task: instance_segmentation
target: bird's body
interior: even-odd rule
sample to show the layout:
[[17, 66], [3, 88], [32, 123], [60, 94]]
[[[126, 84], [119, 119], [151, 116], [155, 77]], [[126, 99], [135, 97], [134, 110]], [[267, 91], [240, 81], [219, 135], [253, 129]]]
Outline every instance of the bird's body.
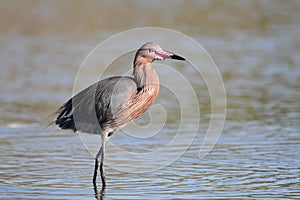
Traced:
[[[81, 91], [67, 102], [60, 108], [60, 114], [55, 122], [61, 129], [70, 129], [74, 131], [78, 131], [95, 134], [105, 134], [103, 133], [111, 134], [139, 116], [147, 110], [155, 100], [159, 89], [159, 82], [152, 83], [148, 83], [140, 89], [132, 77], [120, 77], [113, 77], [102, 80]], [[102, 130], [99, 132], [99, 124]], [[75, 126], [74, 117], [77, 121]], [[147, 101], [142, 101], [142, 99], [147, 99]]]
[[106, 185], [103, 165], [105, 145], [111, 135], [131, 121], [135, 119], [145, 112], [154, 102], [158, 94], [159, 88], [159, 81], [158, 76], [155, 71], [151, 68], [151, 63], [155, 60], [162, 60], [166, 58], [172, 58], [181, 60], [185, 60], [180, 57], [164, 51], [155, 43], [149, 42], [142, 46], [137, 52], [134, 60], [133, 77], [125, 76], [119, 76], [107, 78], [96, 83], [83, 90], [66, 102], [58, 111], [59, 114], [55, 122], [61, 129], [70, 129], [74, 131], [78, 131], [101, 135], [102, 141], [101, 147], [95, 159], [95, 167], [93, 181], [96, 186], [97, 171], [100, 163], [100, 170], [103, 188]]

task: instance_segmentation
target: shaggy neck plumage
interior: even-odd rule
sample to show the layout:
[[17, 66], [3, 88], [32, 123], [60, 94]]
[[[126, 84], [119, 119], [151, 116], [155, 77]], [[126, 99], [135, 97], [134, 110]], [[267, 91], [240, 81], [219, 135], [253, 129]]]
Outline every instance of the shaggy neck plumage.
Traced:
[[141, 56], [137, 56], [134, 61], [134, 65], [133, 74], [136, 80], [138, 88], [140, 89], [150, 83], [153, 84], [159, 84], [159, 82], [158, 77], [156, 73], [151, 67], [151, 63]]

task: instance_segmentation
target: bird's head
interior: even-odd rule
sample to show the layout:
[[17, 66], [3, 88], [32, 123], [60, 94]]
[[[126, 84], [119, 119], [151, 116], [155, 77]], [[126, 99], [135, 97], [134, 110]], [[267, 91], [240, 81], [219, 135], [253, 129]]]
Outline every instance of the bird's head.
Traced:
[[184, 58], [166, 51], [162, 50], [162, 48], [157, 44], [153, 42], [148, 42], [142, 46], [137, 52], [135, 57], [135, 61], [139, 60], [137, 59], [142, 59], [146, 61], [147, 62], [152, 62], [155, 60], [163, 60], [167, 58], [179, 60], [185, 60]]

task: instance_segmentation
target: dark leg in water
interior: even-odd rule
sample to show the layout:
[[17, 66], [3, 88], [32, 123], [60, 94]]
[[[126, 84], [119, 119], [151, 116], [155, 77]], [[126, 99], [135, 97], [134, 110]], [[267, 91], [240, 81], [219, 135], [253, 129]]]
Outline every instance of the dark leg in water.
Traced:
[[100, 163], [100, 172], [102, 184], [102, 188], [105, 188], [106, 186], [106, 182], [104, 166], [104, 160], [105, 148], [106, 140], [102, 139], [102, 145], [99, 151], [96, 156], [95, 161], [95, 166], [94, 170], [93, 183], [95, 187], [96, 185], [97, 175], [97, 171], [99, 167], [99, 161]]
[[102, 145], [99, 151], [96, 156], [95, 161], [95, 166], [94, 171], [93, 182], [94, 186], [96, 186], [97, 178], [97, 174], [99, 166], [99, 163], [100, 159], [102, 160], [101, 158], [103, 149]]
[[106, 180], [104, 166], [104, 158], [105, 148], [105, 144], [104, 142], [101, 153], [100, 166], [100, 171], [102, 183], [102, 187], [105, 188], [106, 186]]

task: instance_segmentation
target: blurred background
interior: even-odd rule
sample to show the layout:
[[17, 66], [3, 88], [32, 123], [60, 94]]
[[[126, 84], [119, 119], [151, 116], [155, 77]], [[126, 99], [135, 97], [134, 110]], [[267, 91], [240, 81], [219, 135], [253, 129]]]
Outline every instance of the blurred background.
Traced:
[[[1, 162], [0, 197], [25, 199], [40, 198], [49, 199], [94, 198], [90, 180], [93, 168], [93, 159], [83, 148], [77, 136], [68, 132], [52, 130], [42, 134], [36, 129], [71, 95], [74, 81], [78, 68], [86, 56], [98, 43], [119, 32], [138, 27], [161, 27], [177, 30], [193, 38], [207, 50], [219, 68], [225, 84], [227, 97], [227, 117], [223, 132], [218, 143], [210, 155], [200, 161], [198, 157], [198, 150], [209, 122], [210, 98], [204, 82], [198, 78], [190, 80], [198, 94], [200, 110], [204, 114], [199, 127], [199, 134], [194, 143], [180, 159], [170, 166], [152, 173], [140, 174], [125, 173], [112, 169], [108, 169], [108, 188], [106, 192], [106, 198], [140, 199], [149, 197], [169, 198], [254, 197], [274, 198], [285, 197], [294, 198], [299, 197], [300, 151], [300, 83], [300, 1], [296, 0], [283, 1], [277, 0], [241, 0], [237, 1], [223, 0], [182, 1], [176, 0], [124, 1], [60, 1], [42, 0], [10, 1], [0, 0], [0, 138]], [[155, 146], [162, 140], [171, 138], [162, 136], [144, 141], [131, 141], [121, 134], [113, 139], [129, 148], [144, 148], [139, 144]], [[173, 116], [167, 121], [165, 131], [171, 133], [179, 111], [175, 110]], [[176, 101], [163, 98], [157, 100], [171, 109], [177, 106]], [[173, 64], [187, 76], [193, 77], [193, 72]], [[113, 76], [124, 72], [113, 68], [107, 73]], [[123, 62], [130, 69], [132, 59]], [[117, 152], [111, 151], [108, 155], [117, 158]], [[189, 106], [190, 113], [195, 107]], [[164, 98], [164, 89], [160, 95]]]

